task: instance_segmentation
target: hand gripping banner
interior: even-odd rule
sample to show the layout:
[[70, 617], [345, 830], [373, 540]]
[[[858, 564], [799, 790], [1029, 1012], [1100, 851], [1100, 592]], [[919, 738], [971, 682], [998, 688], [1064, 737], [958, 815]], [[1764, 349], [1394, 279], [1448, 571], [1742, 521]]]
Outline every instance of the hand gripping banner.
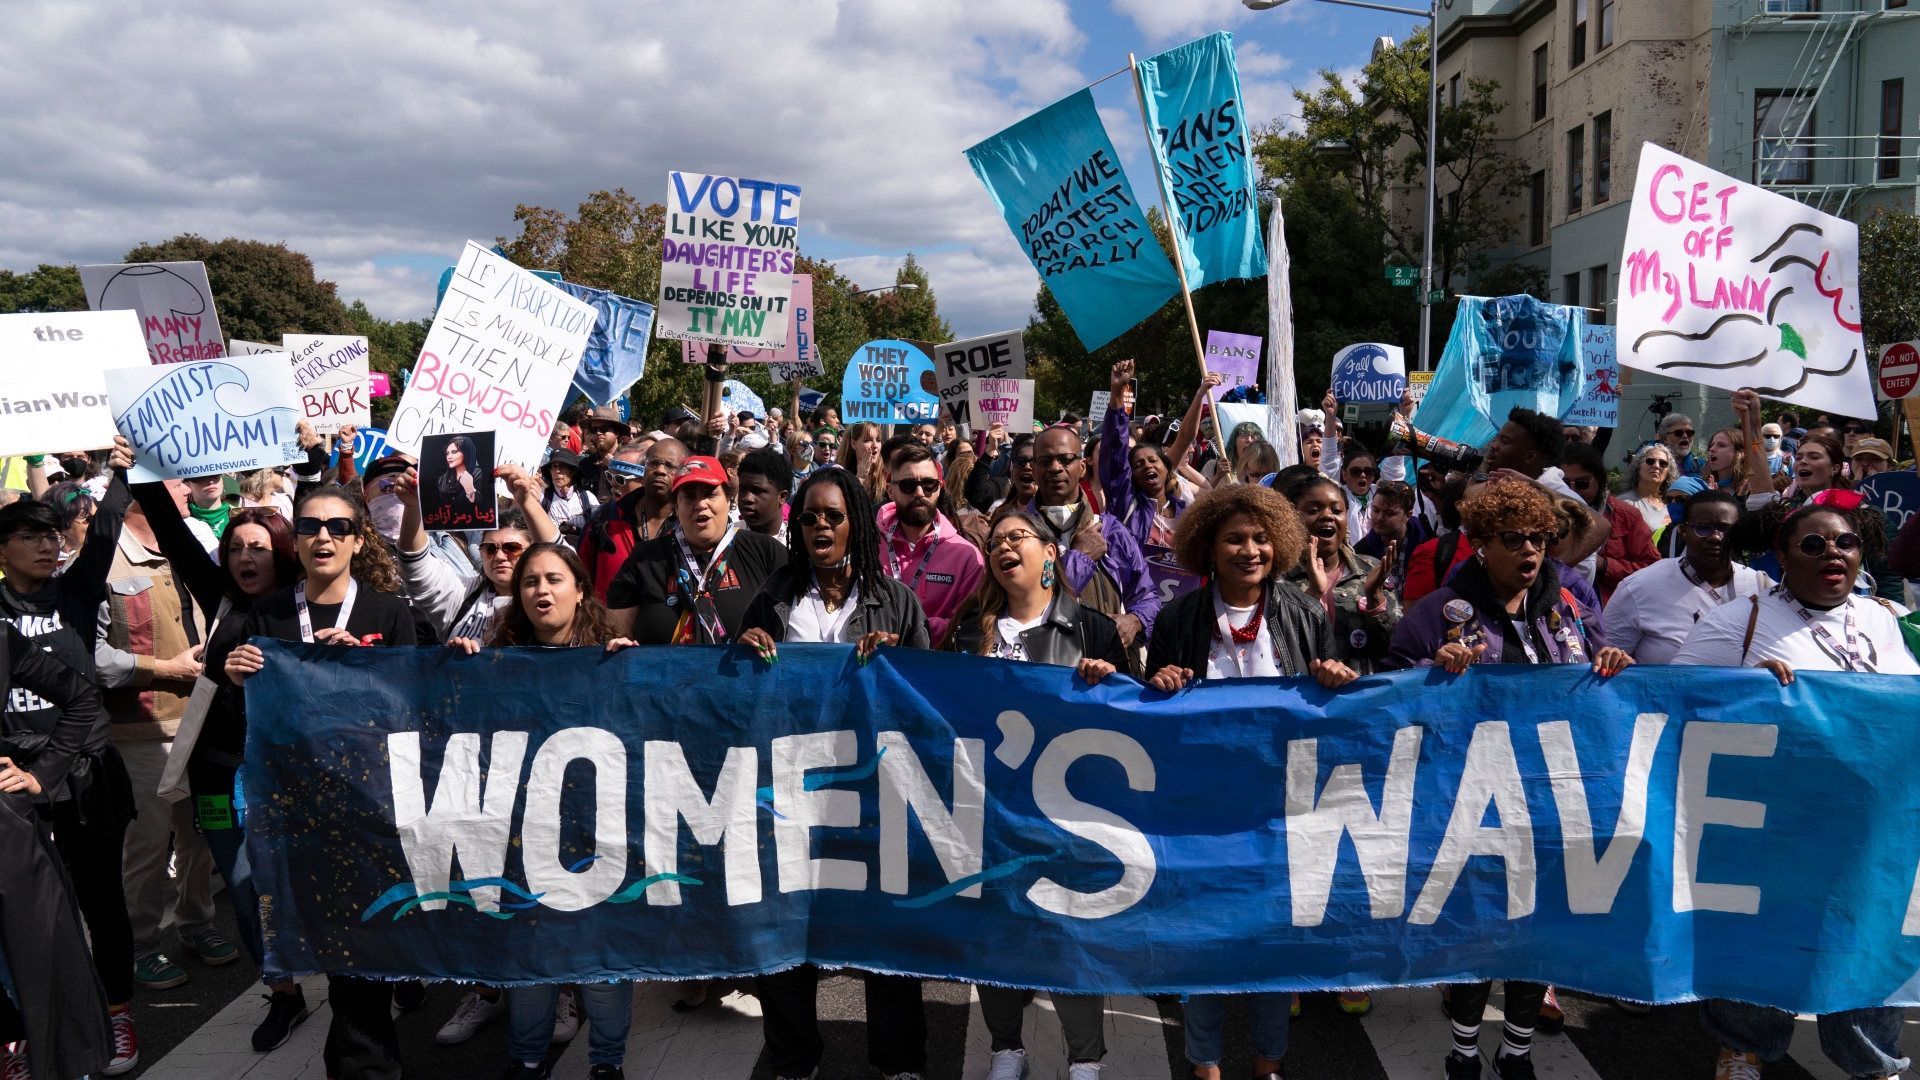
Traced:
[[863, 666], [846, 646], [785, 646], [772, 666], [728, 647], [548, 651], [345, 648], [261, 641], [267, 667], [248, 681], [247, 823], [272, 975], [320, 972], [494, 983], [710, 977], [772, 971], [803, 962], [1061, 990], [1139, 993], [1350, 988], [1510, 977], [1649, 1002], [1723, 996], [1810, 1012], [1920, 1002], [1920, 910], [1914, 903], [1920, 795], [1905, 766], [1920, 756], [1920, 679], [1806, 672], [1787, 688], [1757, 670], [1637, 667], [1606, 681], [1579, 667], [1436, 669], [1369, 677], [1333, 693], [1305, 680], [1218, 681], [1169, 696], [1116, 676], [1091, 689], [1064, 668], [890, 648]]

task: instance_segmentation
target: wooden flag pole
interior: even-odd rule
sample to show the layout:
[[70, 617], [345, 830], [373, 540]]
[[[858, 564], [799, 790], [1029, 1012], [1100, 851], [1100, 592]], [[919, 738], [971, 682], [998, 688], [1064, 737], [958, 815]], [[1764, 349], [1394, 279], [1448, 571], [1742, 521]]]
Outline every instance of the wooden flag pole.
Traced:
[[[1170, 211], [1172, 197], [1167, 187], [1165, 170], [1160, 167], [1158, 155], [1153, 151], [1154, 134], [1147, 116], [1144, 89], [1134, 54], [1129, 52], [1129, 65], [1133, 72], [1136, 91], [1149, 151], [1161, 197], [1162, 209], [1174, 247], [1173, 257], [1192, 341], [1204, 384], [1207, 372], [1204, 348], [1199, 331], [1181, 250], [1179, 218]], [[1220, 416], [1218, 396], [1212, 389], [1206, 389], [1221, 462], [1226, 470], [1228, 485], [1238, 482]]]

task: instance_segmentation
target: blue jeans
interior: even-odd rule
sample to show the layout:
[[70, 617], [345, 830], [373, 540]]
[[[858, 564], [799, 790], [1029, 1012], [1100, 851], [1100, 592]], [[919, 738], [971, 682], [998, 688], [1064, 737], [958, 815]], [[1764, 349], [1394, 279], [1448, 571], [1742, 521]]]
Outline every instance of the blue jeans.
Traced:
[[213, 857], [216, 867], [227, 887], [229, 897], [243, 945], [259, 970], [263, 964], [263, 938], [258, 913], [258, 895], [252, 879], [250, 863], [246, 849], [244, 828], [199, 829]]
[[[581, 1007], [589, 1027], [589, 1065], [622, 1065], [631, 1022], [633, 984], [625, 983], [588, 983], [578, 986]], [[505, 992], [509, 1005], [509, 1058], [516, 1062], [544, 1061], [551, 1043], [561, 984], [506, 987]]]
[[1186, 1057], [1192, 1064], [1203, 1067], [1218, 1066], [1223, 1055], [1222, 1045], [1226, 1006], [1231, 997], [1247, 996], [1253, 1049], [1257, 1056], [1275, 1061], [1283, 1059], [1287, 1048], [1292, 994], [1284, 992], [1262, 992], [1244, 995], [1196, 994], [1189, 996], [1184, 1003]]
[[[1821, 1048], [1832, 1064], [1854, 1078], [1881, 1078], [1900, 1073], [1910, 1062], [1899, 1054], [1905, 1009], [1897, 1007], [1871, 1007], [1817, 1016]], [[1709, 999], [1702, 1003], [1702, 1026], [1727, 1049], [1755, 1054], [1765, 1062], [1777, 1061], [1786, 1054], [1794, 1029], [1794, 1015], [1780, 1009], [1723, 999]]]

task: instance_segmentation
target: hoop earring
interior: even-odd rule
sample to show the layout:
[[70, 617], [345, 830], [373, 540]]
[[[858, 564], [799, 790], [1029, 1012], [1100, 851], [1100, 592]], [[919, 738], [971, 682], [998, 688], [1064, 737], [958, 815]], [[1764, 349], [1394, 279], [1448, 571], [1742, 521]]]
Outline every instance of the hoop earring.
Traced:
[[1055, 582], [1054, 565], [1053, 560], [1049, 559], [1044, 563], [1041, 578], [1041, 586], [1045, 589], [1049, 589], [1053, 588]]

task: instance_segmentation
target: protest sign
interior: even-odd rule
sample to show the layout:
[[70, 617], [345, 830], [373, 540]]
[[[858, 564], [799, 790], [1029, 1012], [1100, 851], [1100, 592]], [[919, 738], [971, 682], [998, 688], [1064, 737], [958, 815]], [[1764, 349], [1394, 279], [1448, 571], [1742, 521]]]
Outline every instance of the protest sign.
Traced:
[[970, 395], [968, 379], [975, 376], [989, 376], [1005, 379], [1025, 379], [1027, 366], [1022, 330], [1012, 330], [932, 346], [936, 380], [942, 404], [947, 407], [957, 423], [973, 423], [968, 414]]
[[[812, 326], [812, 275], [794, 275], [792, 289], [787, 308], [787, 344], [776, 348], [735, 345], [726, 346], [725, 363], [766, 363], [780, 366], [774, 378], [775, 382], [789, 382], [793, 379], [779, 377], [801, 367], [814, 368], [801, 378], [823, 373], [813, 341]], [[682, 363], [703, 364], [708, 362], [708, 345], [693, 341], [682, 341]]]
[[625, 391], [643, 376], [655, 310], [653, 305], [608, 291], [560, 281], [558, 287], [592, 307], [596, 314], [594, 325], [573, 378], [573, 390], [598, 407], [624, 398]]
[[469, 240], [436, 314], [423, 348], [388, 426], [392, 448], [417, 455], [423, 435], [495, 430], [498, 463], [537, 468], [597, 318], [595, 308]]
[[300, 396], [302, 415], [317, 434], [332, 434], [349, 424], [358, 426], [371, 423], [369, 343], [365, 336], [288, 334], [282, 336]]
[[1155, 240], [1098, 115], [1090, 89], [1082, 89], [968, 149], [965, 154], [1024, 251], [1061, 306], [1085, 347], [1091, 351], [1118, 336], [1164, 304], [1180, 287], [1173, 268]]
[[1359, 343], [1342, 348], [1332, 359], [1331, 392], [1337, 401], [1351, 403], [1398, 403], [1407, 384], [1404, 350], [1398, 346], [1373, 343]]
[[1750, 387], [1762, 395], [1851, 417], [1874, 414], [1872, 382], [1862, 334], [1858, 272], [1859, 226], [1794, 199], [1733, 178], [1650, 142], [1642, 146], [1621, 264], [1618, 316], [1621, 365], [1730, 390]]
[[1880, 400], [1899, 400], [1920, 396], [1915, 390], [1920, 390], [1920, 341], [1892, 343], [1883, 349], [1877, 375], [1877, 392]]
[[1089, 430], [1096, 433], [1102, 430], [1106, 413], [1109, 407], [1111, 395], [1111, 390], [1092, 391], [1088, 415]]
[[[385, 429], [369, 427], [356, 428], [354, 441], [351, 450], [356, 469], [363, 474], [371, 463], [387, 453]], [[330, 455], [329, 467], [338, 466], [339, 456], [339, 448], [336, 444]]]
[[115, 427], [104, 374], [107, 370], [147, 363], [147, 353], [137, 316], [124, 310], [75, 312], [0, 314], [0, 456], [46, 453], [71, 449], [93, 449], [112, 445]]
[[937, 420], [940, 403], [932, 360], [916, 346], [896, 338], [871, 341], [856, 349], [847, 365], [843, 379], [839, 411], [843, 422], [912, 423]]
[[204, 264], [195, 262], [81, 265], [77, 269], [91, 311], [132, 309], [138, 317], [151, 363], [160, 364], [217, 358], [227, 354]]
[[492, 528], [496, 522], [495, 469], [495, 433], [489, 430], [464, 433], [442, 433], [423, 436], [419, 458], [419, 494], [423, 524], [430, 530], [447, 531]]
[[1562, 416], [1562, 422], [1568, 425], [1618, 428], [1620, 370], [1616, 354], [1616, 327], [1590, 324], [1585, 327], [1582, 337], [1583, 388], [1581, 394], [1569, 411]]
[[375, 397], [389, 396], [391, 392], [390, 379], [388, 375], [381, 372], [369, 372], [370, 396]]
[[1413, 427], [1438, 438], [1476, 447], [1490, 440], [1513, 407], [1523, 407], [1552, 416], [1563, 416], [1583, 391], [1582, 366], [1583, 309], [1548, 304], [1525, 294], [1501, 298], [1461, 297], [1450, 336], [1430, 387], [1413, 419]]
[[[265, 668], [248, 679], [247, 840], [262, 908], [269, 978], [311, 973], [503, 983], [735, 977], [805, 963], [1081, 993], [1300, 991], [1513, 978], [1650, 1003], [1720, 996], [1811, 1013], [1920, 1002], [1920, 939], [1909, 926], [1920, 796], [1904, 765], [1920, 754], [1920, 680], [1814, 671], [1783, 688], [1768, 671], [1641, 666], [1601, 680], [1583, 665], [1477, 665], [1459, 676], [1432, 669], [1374, 675], [1331, 693], [1307, 678], [1207, 680], [1170, 695], [1113, 674], [1090, 688], [1069, 668], [912, 649], [886, 649], [859, 665], [850, 646], [781, 645], [779, 664], [758, 663], [740, 647], [541, 650], [359, 649], [261, 639]], [[1714, 815], [1706, 793], [1744, 811], [1733, 825]]]
[[128, 479], [135, 483], [262, 469], [306, 460], [295, 428], [299, 421], [298, 394], [284, 353], [269, 354], [106, 370], [103, 375], [117, 430], [132, 444], [136, 458]]
[[1879, 473], [1859, 481], [1854, 489], [1865, 497], [1866, 501], [1881, 510], [1896, 531], [1903, 526], [1911, 515], [1920, 509], [1920, 475], [1909, 469]]
[[1202, 587], [1204, 579], [1181, 566], [1168, 548], [1143, 543], [1142, 550], [1153, 587], [1163, 605], [1182, 595]]
[[721, 389], [721, 408], [731, 413], [745, 412], [763, 421], [766, 417], [766, 408], [761, 398], [739, 380], [730, 379], [723, 381]]
[[1017, 432], [1030, 428], [1034, 419], [1035, 391], [1034, 380], [976, 377], [970, 380], [971, 394], [969, 405], [972, 425], [985, 430], [996, 424], [1002, 425], [1007, 432]]
[[1138, 68], [1141, 100], [1153, 137], [1150, 143], [1180, 226], [1175, 235], [1191, 290], [1219, 280], [1263, 277], [1269, 270], [1260, 231], [1243, 98], [1230, 33], [1218, 32], [1139, 62]]
[[777, 349], [787, 341], [789, 299], [798, 248], [799, 186], [730, 176], [673, 172], [668, 177], [667, 217], [663, 245], [657, 334], [670, 339]]
[[240, 339], [231, 339], [228, 344], [228, 355], [238, 356], [255, 355], [270, 353], [282, 353], [287, 351], [284, 345], [275, 345], [248, 341]]
[[1206, 371], [1222, 374], [1223, 380], [1217, 394], [1223, 395], [1239, 387], [1257, 387], [1262, 339], [1257, 336], [1236, 334], [1211, 329], [1208, 334], [1205, 352]]

